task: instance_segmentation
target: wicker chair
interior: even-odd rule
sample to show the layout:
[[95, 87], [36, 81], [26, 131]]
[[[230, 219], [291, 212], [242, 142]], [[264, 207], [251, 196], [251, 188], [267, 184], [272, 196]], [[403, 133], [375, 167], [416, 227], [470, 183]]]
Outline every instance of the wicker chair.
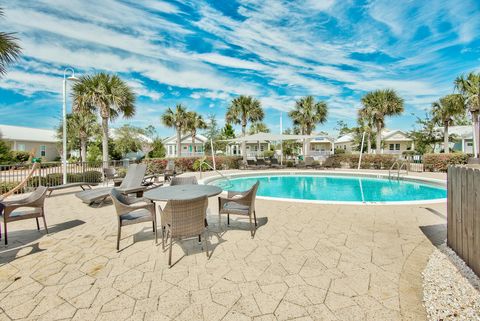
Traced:
[[[11, 222], [35, 218], [37, 225], [37, 230], [40, 230], [39, 222], [38, 218], [42, 218], [43, 220], [45, 230], [48, 235], [48, 231], [45, 216], [44, 204], [48, 189], [43, 186], [39, 186], [34, 192], [23, 198], [10, 201], [2, 201], [3, 213], [0, 208], [0, 218], [2, 218], [4, 223], [4, 242], [6, 246], [8, 243], [8, 235], [7, 224]], [[20, 208], [31, 208], [28, 210], [16, 210]], [[0, 240], [1, 238], [1, 229], [0, 227]]]
[[196, 185], [198, 184], [197, 180], [195, 176], [189, 176], [181, 177], [175, 176], [177, 177], [172, 177], [170, 182], [170, 186], [179, 185]]
[[[227, 214], [227, 226], [230, 222], [230, 214], [235, 215], [249, 216], [251, 235], [253, 239], [256, 231], [257, 221], [255, 209], [255, 199], [259, 184], [259, 180], [248, 190], [243, 192], [233, 191], [228, 191], [227, 198], [221, 197], [218, 198], [219, 202], [219, 223], [221, 223], [221, 214]], [[253, 214], [254, 224], [252, 224], [252, 216]]]
[[[205, 196], [189, 200], [172, 200], [168, 201], [164, 209], [158, 208], [161, 213], [162, 232], [164, 229], [166, 233], [162, 233], [162, 246], [165, 250], [165, 241], [170, 237], [168, 265], [171, 267], [172, 251], [173, 239], [179, 239], [199, 236], [199, 240], [202, 234], [207, 234], [208, 232], [205, 222], [206, 216], [206, 212], [208, 205], [208, 198]], [[204, 235], [203, 240], [204, 240], [207, 259], [209, 255], [207, 240], [208, 235]]]
[[124, 226], [147, 222], [152, 222], [153, 230], [155, 237], [155, 244], [158, 244], [157, 225], [155, 211], [155, 206], [153, 203], [149, 203], [140, 198], [136, 198], [125, 196], [121, 192], [114, 188], [110, 193], [110, 195], [114, 203], [118, 219], [118, 228], [116, 249], [119, 250], [121, 234], [121, 227]]
[[113, 181], [114, 179], [118, 177], [116, 169], [113, 167], [103, 168], [104, 182], [105, 183], [103, 184], [108, 185], [109, 181]]

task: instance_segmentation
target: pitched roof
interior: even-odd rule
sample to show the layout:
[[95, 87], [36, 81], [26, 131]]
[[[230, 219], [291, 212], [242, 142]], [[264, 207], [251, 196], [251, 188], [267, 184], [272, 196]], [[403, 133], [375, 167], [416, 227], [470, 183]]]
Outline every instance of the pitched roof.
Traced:
[[0, 125], [0, 131], [2, 139], [9, 140], [26, 141], [39, 142], [50, 143], [54, 143], [58, 141], [55, 130], [41, 129], [28, 127], [16, 126], [4, 125]]
[[[176, 135], [173, 135], [163, 140], [163, 143], [166, 144], [176, 144]], [[196, 138], [196, 141], [200, 141], [201, 143], [205, 143], [209, 140], [206, 137], [200, 134], [197, 134], [195, 138]], [[181, 138], [181, 143], [191, 143], [191, 135], [189, 134], [187, 135], [183, 135]]]
[[[468, 125], [464, 126], [452, 126], [448, 127], [449, 136], [452, 135], [458, 136], [463, 139], [473, 139], [473, 129], [471, 125]], [[438, 135], [440, 136], [444, 134], [443, 133], [444, 127], [436, 127], [435, 129], [439, 131]]]
[[402, 141], [412, 141], [413, 139], [409, 137], [408, 136], [404, 131], [400, 130], [394, 130], [388, 131], [390, 130], [384, 130], [382, 133], [382, 140]]
[[354, 139], [354, 135], [352, 133], [348, 133], [339, 137], [335, 140], [335, 143], [345, 143], [352, 142]]

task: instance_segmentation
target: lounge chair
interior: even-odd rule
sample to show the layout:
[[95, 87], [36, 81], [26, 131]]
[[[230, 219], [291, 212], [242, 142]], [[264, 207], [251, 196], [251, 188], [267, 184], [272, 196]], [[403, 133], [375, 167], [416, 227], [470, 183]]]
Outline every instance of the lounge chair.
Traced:
[[[6, 246], [8, 243], [8, 235], [7, 224], [11, 222], [35, 218], [37, 226], [37, 230], [40, 230], [39, 222], [39, 218], [43, 218], [44, 227], [47, 234], [48, 234], [48, 230], [45, 218], [44, 202], [47, 194], [47, 187], [39, 186], [34, 192], [22, 198], [10, 201], [2, 201], [1, 206], [4, 210], [0, 209], [0, 219], [2, 219], [4, 224], [4, 242]], [[1, 233], [1, 226], [0, 229], [0, 240], [2, 236]], [[28, 210], [23, 208], [29, 208]]]
[[74, 182], [70, 183], [54, 186], [47, 187], [49, 192], [48, 197], [50, 197], [53, 192], [56, 191], [60, 190], [65, 189], [76, 187], [80, 187], [83, 191], [92, 189], [92, 186], [94, 186], [98, 185], [98, 183], [78, 182]]
[[198, 182], [195, 176], [190, 176], [178, 177], [179, 176], [171, 178], [170, 185], [170, 186], [179, 185], [197, 185], [198, 183]]
[[[165, 230], [166, 234], [162, 233], [162, 247], [165, 248], [165, 242], [170, 236], [169, 255], [168, 264], [171, 268], [173, 239], [180, 239], [194, 237], [199, 237], [200, 240], [202, 234], [207, 234], [208, 232], [205, 222], [206, 218], [206, 212], [208, 204], [208, 200], [207, 196], [201, 197], [189, 200], [172, 200], [168, 201], [164, 209], [159, 208], [161, 216], [162, 231]], [[204, 235], [203, 239], [205, 243], [205, 247], [207, 258], [209, 257], [209, 254], [207, 241], [208, 235]]]
[[[146, 170], [146, 164], [133, 164], [128, 167], [127, 173], [120, 186], [116, 188], [120, 193], [124, 194], [128, 194], [135, 193], [139, 196], [141, 196], [146, 188], [147, 187], [142, 185], [144, 178]], [[100, 207], [108, 197], [113, 187], [103, 187], [99, 188], [80, 192], [75, 195], [79, 198], [85, 203], [91, 205], [97, 202]]]
[[261, 158], [257, 159], [257, 164], [256, 162], [257, 168], [261, 169], [265, 169], [269, 167], [268, 166], [264, 159]]
[[166, 182], [170, 180], [171, 178], [176, 176], [177, 175], [182, 173], [182, 171], [179, 171], [175, 164], [175, 161], [173, 160], [168, 160], [166, 167], [164, 171], [164, 181]]
[[280, 164], [276, 158], [272, 158], [270, 162], [270, 166], [273, 168], [285, 168], [285, 166]]
[[257, 165], [256, 161], [252, 159], [247, 159], [247, 163], [245, 167], [248, 169], [250, 168], [252, 169], [256, 169], [258, 168]]
[[113, 181], [114, 179], [118, 178], [118, 174], [115, 168], [113, 167], [103, 168], [104, 182], [104, 184], [107, 185], [109, 181]]
[[310, 168], [319, 168], [320, 165], [317, 163], [316, 162], [314, 158], [310, 156], [307, 156], [305, 159], [305, 167]]
[[152, 222], [153, 230], [155, 237], [155, 244], [158, 243], [157, 226], [154, 203], [149, 203], [137, 198], [133, 198], [123, 195], [120, 191], [114, 188], [109, 192], [115, 207], [118, 220], [118, 227], [116, 248], [118, 252], [120, 246], [121, 230], [123, 226], [147, 222]]
[[[221, 197], [218, 198], [219, 202], [219, 226], [221, 223], [221, 214], [227, 214], [227, 227], [230, 222], [230, 214], [235, 215], [248, 216], [250, 223], [251, 237], [253, 238], [255, 234], [257, 225], [258, 225], [256, 216], [255, 207], [255, 199], [259, 184], [258, 180], [249, 190], [241, 192], [235, 191], [228, 191], [227, 198]], [[254, 220], [254, 224], [252, 224], [252, 215]]]

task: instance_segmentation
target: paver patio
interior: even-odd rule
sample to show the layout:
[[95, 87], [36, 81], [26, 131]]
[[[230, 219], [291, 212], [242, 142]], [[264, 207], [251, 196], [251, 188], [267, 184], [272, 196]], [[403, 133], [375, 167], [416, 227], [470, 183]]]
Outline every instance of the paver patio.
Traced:
[[208, 219], [212, 230], [220, 233], [211, 233], [212, 256], [209, 261], [196, 239], [175, 245], [173, 255], [174, 267], [168, 269], [167, 256], [160, 245], [154, 245], [151, 224], [127, 227], [122, 231], [121, 252], [115, 250], [116, 224], [114, 207], [90, 208], [68, 192], [46, 199], [47, 222], [51, 232], [48, 236], [36, 231], [34, 220], [9, 224], [9, 247], [0, 246], [0, 320], [51, 320], [64, 319], [85, 320], [366, 320], [424, 320], [421, 273], [434, 246], [425, 234], [443, 237], [445, 220], [445, 204], [379, 206], [325, 205], [257, 200], [257, 213], [260, 226], [254, 239], [250, 238], [248, 220], [234, 218], [230, 228], [225, 231], [225, 216], [219, 230], [216, 198], [211, 199]]

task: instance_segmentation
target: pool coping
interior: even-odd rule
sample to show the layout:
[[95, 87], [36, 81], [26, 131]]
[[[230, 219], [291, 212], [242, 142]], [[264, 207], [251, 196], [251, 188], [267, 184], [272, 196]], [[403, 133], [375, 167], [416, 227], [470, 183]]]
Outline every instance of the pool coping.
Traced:
[[[390, 176], [384, 173], [366, 172], [354, 172], [356, 171], [343, 172], [323, 170], [265, 170], [257, 170], [253, 171], [249, 171], [232, 173], [210, 176], [199, 180], [199, 184], [208, 184], [213, 181], [220, 179], [227, 178], [249, 177], [262, 175], [266, 176], [271, 175], [285, 176], [292, 175], [319, 175], [342, 176], [353, 176], [357, 177], [360, 176], [372, 178], [381, 178], [386, 179]], [[375, 202], [341, 201], [315, 200], [311, 200], [288, 198], [257, 196], [257, 199], [287, 202], [332, 205], [366, 205], [370, 206], [375, 205], [379, 206], [400, 205], [411, 205], [432, 204], [445, 203], [448, 198], [444, 198], [429, 200], [403, 201]], [[447, 184], [445, 180], [406, 175], [398, 177], [398, 179], [433, 185], [439, 187], [447, 188]], [[226, 194], [226, 191], [221, 192]]]

